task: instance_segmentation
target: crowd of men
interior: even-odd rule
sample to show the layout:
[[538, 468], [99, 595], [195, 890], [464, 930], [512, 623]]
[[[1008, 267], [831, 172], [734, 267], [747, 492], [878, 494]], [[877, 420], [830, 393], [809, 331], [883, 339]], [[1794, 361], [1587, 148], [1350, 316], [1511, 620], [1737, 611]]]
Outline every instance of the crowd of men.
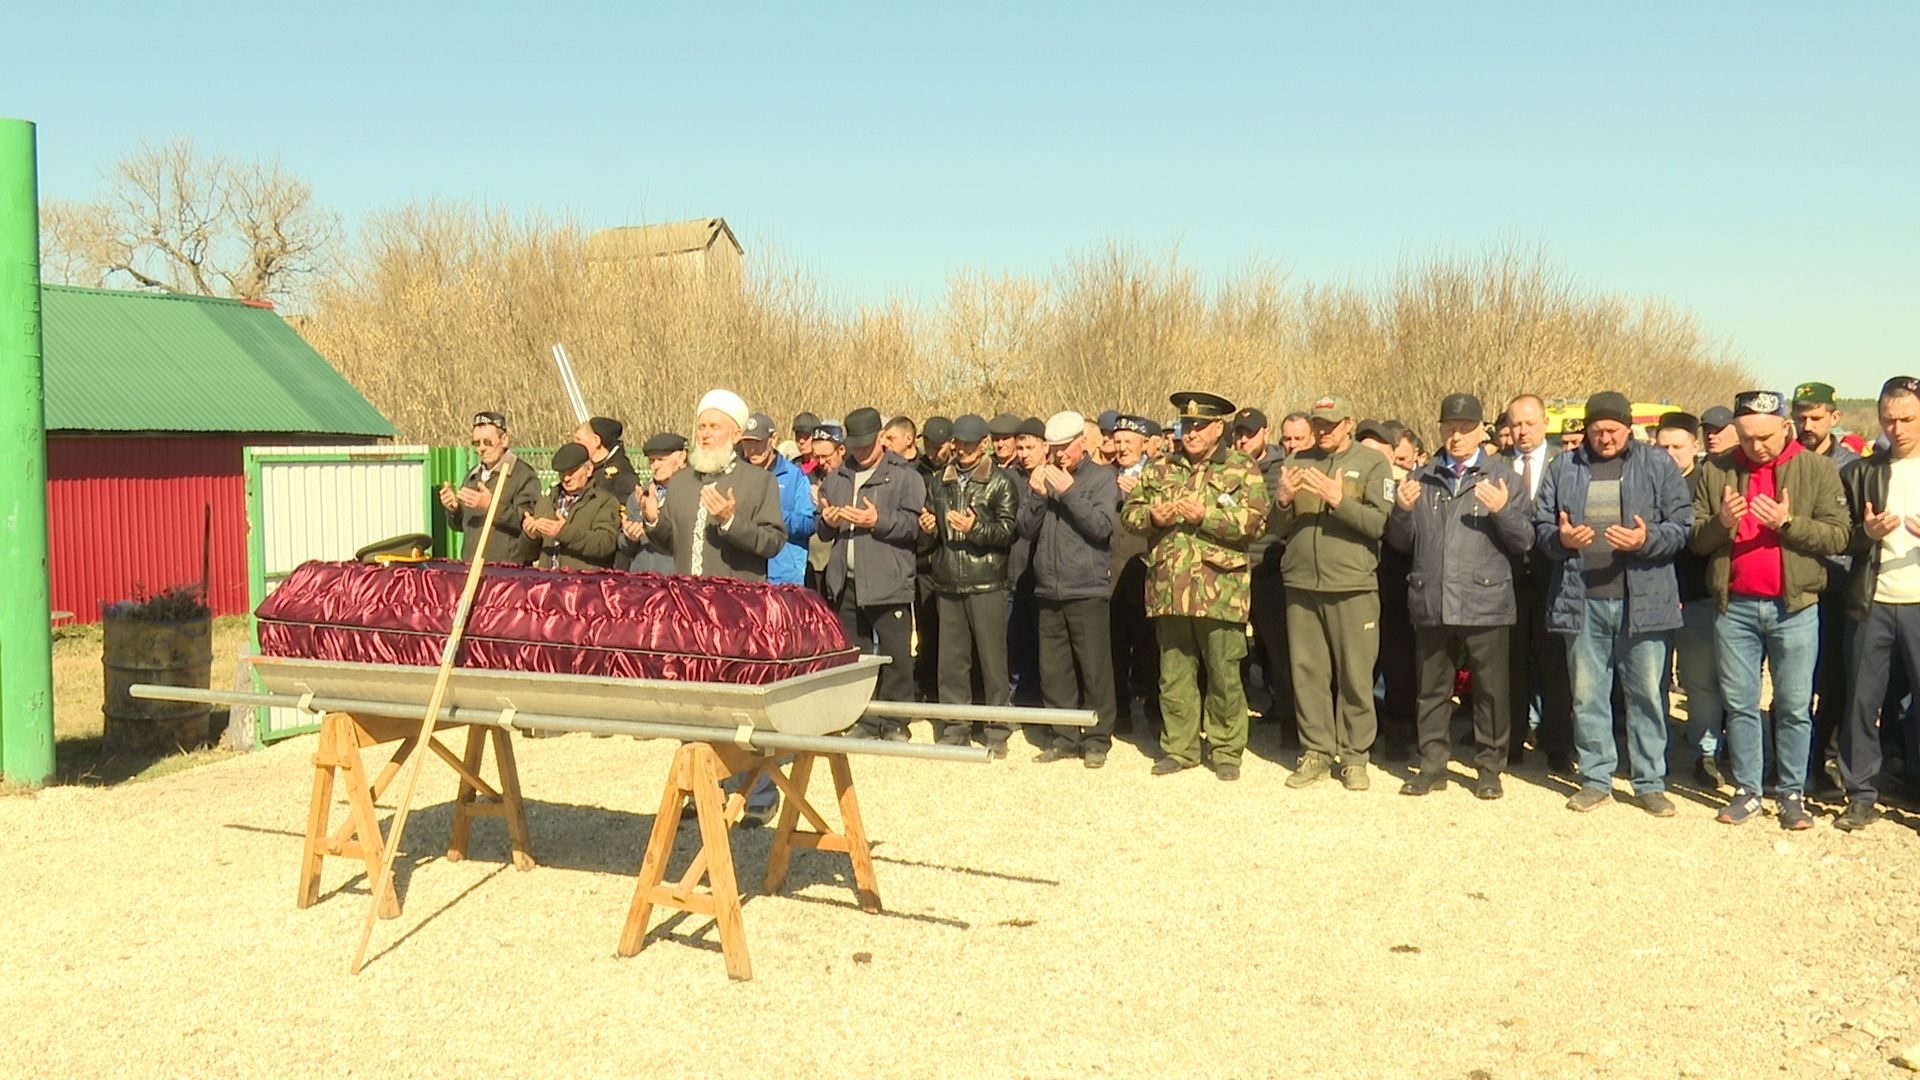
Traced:
[[[1912, 687], [1920, 670], [1920, 381], [1902, 376], [1882, 387], [1875, 445], [1841, 434], [1831, 386], [1745, 392], [1698, 415], [1673, 410], [1644, 426], [1622, 393], [1595, 393], [1550, 449], [1544, 400], [1521, 394], [1494, 417], [1469, 393], [1439, 401], [1433, 451], [1403, 424], [1358, 418], [1348, 398], [1332, 394], [1278, 420], [1205, 392], [1174, 394], [1168, 422], [1116, 412], [910, 418], [861, 407], [838, 420], [800, 413], [787, 434], [729, 390], [712, 390], [696, 406], [692, 439], [663, 432], [644, 440], [645, 481], [631, 463], [619, 421], [593, 417], [551, 459], [558, 481], [543, 493], [531, 469], [516, 469], [504, 497], [497, 488], [511, 446], [505, 416], [483, 411], [472, 420], [479, 465], [439, 500], [473, 544], [492, 498], [505, 497], [485, 554], [490, 561], [732, 577], [819, 590], [858, 646], [887, 657], [875, 695], [884, 700], [1083, 708], [1098, 717], [1090, 727], [1023, 726], [1041, 761], [1105, 766], [1116, 730], [1149, 746], [1155, 776], [1207, 765], [1222, 781], [1238, 780], [1252, 711], [1279, 726], [1282, 746], [1299, 754], [1288, 788], [1335, 778], [1350, 791], [1369, 787], [1373, 751], [1418, 763], [1399, 791], [1421, 797], [1449, 786], [1455, 711], [1470, 713], [1473, 795], [1492, 800], [1530, 747], [1575, 788], [1567, 807], [1585, 813], [1612, 802], [1617, 768], [1644, 812], [1668, 817], [1669, 738], [1680, 740], [1698, 791], [1718, 795], [1718, 821], [1737, 826], [1761, 813], [1767, 795], [1783, 828], [1811, 828], [1808, 795], [1845, 795], [1835, 826], [1854, 831], [1876, 819], [1884, 743], [1918, 769]], [[1009, 754], [1011, 725], [936, 724], [934, 738]], [[863, 722], [853, 735], [908, 740], [906, 722]], [[1684, 723], [1668, 707], [1674, 680], [1686, 698]], [[1762, 708], [1762, 664], [1772, 677], [1771, 707]]]

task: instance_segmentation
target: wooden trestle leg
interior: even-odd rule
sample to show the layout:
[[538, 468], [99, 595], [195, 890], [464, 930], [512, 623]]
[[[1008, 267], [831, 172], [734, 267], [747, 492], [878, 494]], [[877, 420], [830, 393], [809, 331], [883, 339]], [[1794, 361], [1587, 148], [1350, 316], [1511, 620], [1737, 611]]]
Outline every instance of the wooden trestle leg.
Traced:
[[[873, 867], [846, 754], [794, 753], [789, 771], [783, 771], [777, 759], [726, 744], [684, 743], [674, 757], [641, 865], [617, 953], [631, 957], [643, 948], [655, 905], [714, 918], [728, 975], [737, 980], [751, 979], [751, 967], [728, 833], [744, 812], [745, 800], [761, 772], [770, 776], [785, 798], [769, 856], [764, 892], [775, 893], [786, 878], [794, 847], [849, 854], [861, 909], [872, 913], [882, 910]], [[684, 807], [691, 797], [700, 831], [701, 845], [679, 882], [664, 881]], [[835, 831], [806, 798], [815, 758], [827, 757], [842, 819], [841, 830]], [[733, 774], [746, 774], [740, 790], [728, 796], [721, 790], [721, 780]], [[709, 886], [706, 893], [695, 892], [704, 878]], [[812, 829], [798, 828], [803, 816]]]
[[[324, 717], [313, 761], [315, 768], [307, 827], [303, 845], [297, 905], [303, 909], [317, 902], [322, 868], [327, 857], [355, 858], [365, 863], [370, 882], [377, 875], [384, 851], [376, 804], [419, 742], [407, 731], [413, 721], [330, 713]], [[449, 765], [461, 779], [455, 800], [448, 858], [455, 860], [465, 857], [475, 817], [500, 817], [506, 821], [514, 865], [521, 870], [531, 869], [534, 859], [509, 731], [468, 724], [465, 757], [457, 757], [435, 738], [429, 740], [429, 750]], [[377, 776], [370, 775], [360, 751], [386, 742], [400, 742], [398, 748]], [[329, 830], [336, 776], [343, 783], [349, 810], [339, 827]], [[480, 778], [487, 742], [491, 742], [500, 779], [498, 789]], [[401, 910], [390, 883], [380, 903], [381, 918], [394, 918]]]

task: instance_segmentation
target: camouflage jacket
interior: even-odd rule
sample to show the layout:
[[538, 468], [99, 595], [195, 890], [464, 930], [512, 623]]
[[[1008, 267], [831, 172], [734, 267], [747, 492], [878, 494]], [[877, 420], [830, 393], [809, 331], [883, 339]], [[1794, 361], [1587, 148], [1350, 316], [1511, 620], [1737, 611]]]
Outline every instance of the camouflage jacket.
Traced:
[[[1148, 465], [1122, 511], [1124, 527], [1148, 538], [1151, 545], [1148, 555], [1147, 614], [1195, 616], [1230, 621], [1246, 621], [1250, 607], [1249, 545], [1262, 534], [1271, 499], [1262, 473], [1247, 456], [1222, 442], [1208, 459], [1195, 464], [1179, 451]], [[1179, 520], [1166, 528], [1155, 526], [1148, 515], [1151, 506], [1196, 496], [1208, 508], [1198, 525]]]

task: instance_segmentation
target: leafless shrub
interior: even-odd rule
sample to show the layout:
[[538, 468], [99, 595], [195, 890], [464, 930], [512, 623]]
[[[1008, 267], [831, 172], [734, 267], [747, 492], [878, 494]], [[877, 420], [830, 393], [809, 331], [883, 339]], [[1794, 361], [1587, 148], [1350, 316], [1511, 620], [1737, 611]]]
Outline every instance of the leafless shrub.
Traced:
[[777, 261], [751, 258], [742, 281], [707, 284], [656, 261], [587, 261], [584, 231], [570, 222], [461, 205], [407, 206], [371, 220], [345, 272], [322, 285], [302, 331], [413, 440], [449, 442], [475, 408], [505, 408], [522, 443], [554, 443], [574, 426], [548, 353], [556, 340], [567, 345], [594, 410], [625, 418], [636, 442], [651, 430], [689, 428], [694, 404], [705, 389], [723, 384], [783, 422], [801, 408], [835, 416], [869, 403], [889, 413], [1047, 413], [1063, 407], [1164, 414], [1169, 391], [1206, 388], [1278, 414], [1327, 391], [1348, 393], [1368, 416], [1396, 416], [1429, 433], [1440, 396], [1460, 389], [1479, 393], [1492, 411], [1521, 391], [1578, 398], [1600, 388], [1693, 405], [1726, 398], [1744, 377], [1724, 346], [1704, 339], [1693, 319], [1665, 304], [1585, 290], [1534, 251], [1503, 245], [1477, 258], [1436, 257], [1406, 265], [1384, 286], [1294, 284], [1270, 264], [1255, 263], [1210, 286], [1173, 251], [1156, 257], [1117, 243], [1074, 257], [1045, 279], [962, 270], [950, 276], [944, 295], [926, 309], [899, 297], [849, 310], [826, 299], [809, 275]]

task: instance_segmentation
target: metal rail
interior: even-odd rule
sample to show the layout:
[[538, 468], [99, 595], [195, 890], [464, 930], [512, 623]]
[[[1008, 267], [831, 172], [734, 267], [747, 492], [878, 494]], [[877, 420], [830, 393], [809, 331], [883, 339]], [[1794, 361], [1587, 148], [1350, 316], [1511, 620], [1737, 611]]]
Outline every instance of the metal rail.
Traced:
[[921, 719], [945, 722], [1031, 724], [1083, 727], [1093, 727], [1099, 720], [1092, 710], [1044, 709], [1020, 706], [992, 706], [965, 704], [913, 703], [873, 699], [868, 702], [864, 711], [865, 717], [895, 719]]
[[[766, 751], [861, 754], [965, 763], [985, 763], [991, 760], [985, 747], [922, 744], [850, 737], [785, 734], [744, 726], [732, 729], [710, 725], [672, 724], [635, 720], [586, 719], [518, 711], [445, 705], [439, 711], [439, 720], [511, 729], [574, 732], [673, 739], [678, 741], [732, 743]], [[140, 684], [129, 688], [134, 698], [262, 707], [281, 707], [387, 716], [408, 716], [423, 711], [419, 704], [340, 697], [300, 696]], [[1038, 710], [1007, 708], [1004, 712], [1032, 714]]]

